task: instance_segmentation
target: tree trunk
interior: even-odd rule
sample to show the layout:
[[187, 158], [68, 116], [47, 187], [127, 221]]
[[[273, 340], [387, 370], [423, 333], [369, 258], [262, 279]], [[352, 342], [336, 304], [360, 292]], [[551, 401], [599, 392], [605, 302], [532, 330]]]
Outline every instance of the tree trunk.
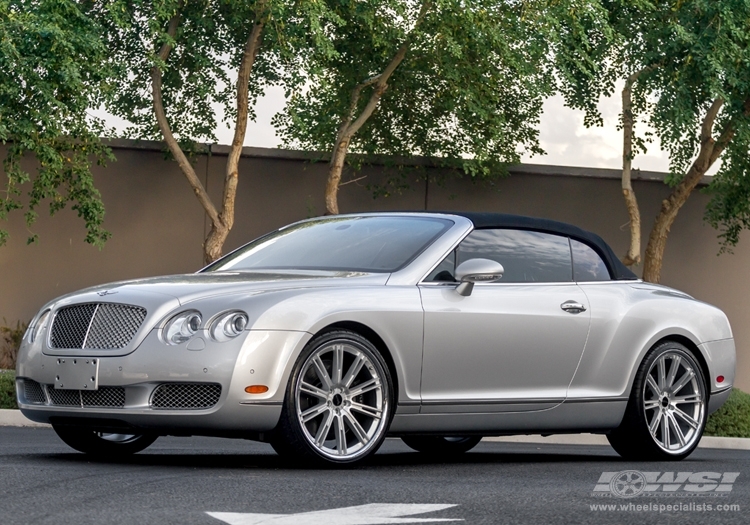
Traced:
[[641, 218], [636, 196], [632, 187], [631, 177], [633, 153], [632, 144], [634, 120], [632, 110], [632, 89], [633, 85], [641, 75], [652, 68], [647, 67], [629, 76], [625, 83], [622, 93], [623, 150], [622, 191], [630, 220], [630, 243], [628, 251], [623, 258], [623, 262], [627, 267], [639, 264], [641, 260], [640, 252], [641, 248]]
[[[331, 159], [325, 193], [326, 215], [335, 215], [339, 213], [337, 197], [345, 160], [351, 140], [357, 132], [373, 113], [388, 86], [389, 78], [404, 59], [409, 48], [411, 32], [391, 60], [381, 73], [372, 77], [357, 85], [352, 91], [349, 111], [342, 120], [337, 139]], [[361, 92], [364, 88], [374, 84], [374, 89], [365, 107], [355, 120], [355, 115]], [[431, 4], [431, 0], [424, 0], [412, 31], [414, 32], [424, 18]]]
[[660, 210], [650, 234], [645, 253], [643, 280], [654, 283], [659, 283], [668, 234], [676, 218], [679, 211], [708, 170], [718, 158], [733, 137], [734, 133], [733, 122], [729, 123], [717, 141], [712, 138], [713, 126], [719, 111], [723, 104], [723, 99], [716, 99], [712, 105], [702, 123], [700, 151], [684, 178], [671, 192], [668, 198], [663, 201]]
[[331, 161], [325, 195], [326, 215], [335, 215], [339, 214], [339, 210], [337, 196], [350, 138], [346, 137], [340, 140], [337, 144]]
[[230, 232], [230, 228], [215, 224], [213, 224], [204, 242], [204, 251], [205, 263], [208, 264], [219, 259], [222, 255], [223, 246]]
[[[151, 67], [153, 107], [158, 126], [166, 143], [211, 222], [211, 228], [203, 244], [205, 264], [209, 264], [222, 256], [222, 249], [234, 223], [236, 194], [238, 182], [238, 166], [246, 133], [249, 108], [249, 79], [254, 62], [260, 47], [263, 30], [267, 19], [267, 2], [260, 1], [256, 13], [256, 19], [246, 43], [238, 73], [237, 86], [237, 112], [234, 137], [227, 160], [221, 211], [216, 208], [202, 183], [195, 172], [192, 164], [180, 147], [171, 130], [163, 103], [162, 90], [162, 73], [158, 64]], [[180, 14], [178, 13], [170, 20], [167, 32], [171, 39], [175, 37], [180, 21]], [[162, 62], [166, 62], [172, 50], [172, 44], [164, 43], [156, 55]]]
[[256, 20], [246, 42], [238, 73], [237, 86], [237, 113], [235, 123], [235, 131], [226, 164], [222, 206], [218, 222], [213, 222], [212, 227], [204, 243], [204, 256], [206, 264], [209, 264], [222, 256], [223, 246], [234, 224], [236, 195], [239, 175], [238, 167], [246, 134], [249, 109], [249, 79], [254, 62], [260, 47], [263, 31], [266, 21], [266, 2], [259, 2]]

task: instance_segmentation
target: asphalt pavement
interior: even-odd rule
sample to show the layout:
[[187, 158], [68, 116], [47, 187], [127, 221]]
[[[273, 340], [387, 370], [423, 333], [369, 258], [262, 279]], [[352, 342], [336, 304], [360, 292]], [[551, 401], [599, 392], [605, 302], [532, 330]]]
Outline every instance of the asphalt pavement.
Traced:
[[609, 446], [486, 442], [457, 459], [426, 458], [410, 450], [398, 440], [390, 438], [367, 465], [348, 469], [303, 469], [284, 463], [267, 444], [215, 438], [161, 438], [146, 451], [122, 461], [95, 460], [71, 450], [48, 428], [0, 427], [0, 524], [110, 524], [302, 525], [309, 524], [338, 525], [453, 522], [472, 524], [705, 524], [747, 524], [750, 507], [750, 450], [700, 449], [680, 463], [643, 463], [622, 461]]

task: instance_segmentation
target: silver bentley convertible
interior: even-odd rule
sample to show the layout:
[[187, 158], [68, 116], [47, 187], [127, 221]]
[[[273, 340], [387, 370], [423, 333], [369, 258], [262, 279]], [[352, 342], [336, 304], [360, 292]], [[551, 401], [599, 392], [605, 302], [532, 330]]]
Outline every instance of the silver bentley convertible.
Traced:
[[196, 273], [107, 284], [63, 296], [45, 305], [31, 322], [20, 349], [17, 371], [17, 402], [28, 419], [51, 424], [61, 439], [75, 449], [90, 454], [117, 455], [142, 451], [159, 436], [226, 436], [270, 442], [278, 453], [306, 462], [336, 464], [359, 462], [375, 452], [387, 436], [397, 436], [416, 451], [446, 455], [468, 451], [484, 436], [591, 432], [605, 434], [616, 451], [627, 459], [678, 460], [687, 456], [698, 446], [708, 415], [722, 405], [730, 393], [735, 371], [735, 347], [730, 326], [723, 312], [680, 291], [639, 281], [616, 257], [602, 238], [567, 224], [518, 216], [472, 213], [371, 213], [320, 218], [296, 222], [251, 242]]

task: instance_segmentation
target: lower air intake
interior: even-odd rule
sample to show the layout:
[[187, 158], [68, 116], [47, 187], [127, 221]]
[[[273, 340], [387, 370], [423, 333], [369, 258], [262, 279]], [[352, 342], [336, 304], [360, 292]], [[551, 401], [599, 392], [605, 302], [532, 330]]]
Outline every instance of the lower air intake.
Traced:
[[25, 379], [23, 382], [23, 392], [26, 404], [46, 404], [46, 397], [44, 393], [42, 385], [36, 381]]
[[154, 391], [151, 398], [151, 407], [157, 409], [190, 410], [210, 409], [218, 403], [221, 393], [222, 388], [220, 384], [212, 383], [168, 383], [158, 386]]

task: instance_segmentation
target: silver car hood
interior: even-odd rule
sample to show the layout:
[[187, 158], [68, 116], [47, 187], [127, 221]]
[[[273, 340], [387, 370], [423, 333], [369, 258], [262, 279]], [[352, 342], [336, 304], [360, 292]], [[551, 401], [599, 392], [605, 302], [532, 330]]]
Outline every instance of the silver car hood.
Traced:
[[324, 271], [320, 270], [296, 271], [268, 271], [218, 272], [172, 275], [116, 282], [97, 286], [78, 291], [59, 298], [55, 302], [77, 296], [90, 296], [93, 292], [115, 302], [117, 294], [133, 297], [139, 293], [167, 295], [176, 299], [182, 304], [202, 298], [226, 294], [283, 290], [301, 288], [344, 286], [385, 285], [390, 274], [384, 273], [370, 273], [347, 271]]

